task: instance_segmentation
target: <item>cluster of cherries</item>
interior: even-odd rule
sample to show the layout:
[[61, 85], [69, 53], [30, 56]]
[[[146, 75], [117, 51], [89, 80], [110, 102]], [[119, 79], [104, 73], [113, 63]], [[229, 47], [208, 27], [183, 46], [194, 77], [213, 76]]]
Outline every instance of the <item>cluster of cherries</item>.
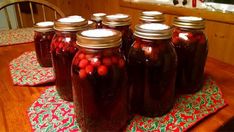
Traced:
[[181, 30], [177, 28], [175, 28], [174, 32], [173, 30], [172, 41], [174, 45], [181, 43], [179, 44], [183, 43], [184, 44], [192, 44], [196, 43], [201, 44], [206, 44], [206, 40], [207, 41], [205, 36], [203, 32], [202, 31], [198, 31], [190, 32], [192, 31]]
[[88, 76], [86, 75], [91, 75], [96, 71], [100, 76], [104, 76], [108, 74], [108, 68], [109, 68], [115, 65], [116, 66], [120, 67], [118, 68], [123, 68], [125, 65], [125, 60], [118, 55], [115, 55], [111, 53], [113, 51], [106, 49], [108, 50], [103, 50], [103, 52], [99, 53], [86, 53], [82, 51], [79, 51], [74, 58], [73, 63], [76, 67], [79, 67], [79, 77], [82, 79], [84, 79]]
[[56, 52], [56, 54], [66, 53], [75, 54], [78, 50], [76, 43], [76, 38], [70, 36], [66, 37], [60, 36], [62, 37], [54, 37], [56, 38], [52, 40], [54, 41], [51, 43], [51, 50]]
[[[169, 40], [158, 40], [156, 41], [147, 42], [141, 41], [142, 42], [135, 41], [132, 46], [133, 47], [132, 49], [132, 53], [137, 52], [137, 53], [135, 54], [139, 56], [139, 52], [141, 52], [144, 54], [141, 56], [144, 56], [153, 61], [157, 61], [159, 56], [159, 53], [163, 51], [165, 48], [165, 44], [166, 46], [167, 41], [171, 41]], [[140, 38], [135, 38], [138, 39]]]

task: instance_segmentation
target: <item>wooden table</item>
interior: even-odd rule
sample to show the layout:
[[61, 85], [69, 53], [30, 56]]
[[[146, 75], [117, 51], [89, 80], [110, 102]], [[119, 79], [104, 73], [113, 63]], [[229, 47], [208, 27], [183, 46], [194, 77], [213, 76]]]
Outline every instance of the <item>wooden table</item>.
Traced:
[[[25, 113], [30, 106], [40, 95], [45, 88], [43, 87], [14, 86], [11, 79], [9, 70], [8, 66], [10, 61], [15, 58], [22, 54], [23, 52], [28, 51], [34, 50], [34, 46], [32, 42], [27, 44], [23, 44], [10, 46], [0, 47], [0, 132], [9, 131], [15, 132], [16, 131], [23, 131], [21, 132], [31, 131], [31, 129], [27, 114]], [[192, 128], [191, 130], [198, 131], [213, 131], [220, 127], [229, 119], [234, 116], [234, 66], [229, 65], [216, 60], [209, 57], [206, 64], [206, 68], [205, 73], [211, 75], [221, 89], [223, 93], [225, 99], [229, 105], [216, 113], [206, 118]]]

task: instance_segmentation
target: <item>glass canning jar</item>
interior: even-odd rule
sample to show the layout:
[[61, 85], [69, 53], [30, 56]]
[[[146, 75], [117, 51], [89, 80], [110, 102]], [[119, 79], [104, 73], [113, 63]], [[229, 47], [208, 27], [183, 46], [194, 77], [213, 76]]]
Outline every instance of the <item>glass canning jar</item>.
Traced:
[[95, 23], [95, 27], [98, 28], [102, 28], [102, 22], [103, 18], [107, 15], [104, 13], [94, 13], [93, 15], [92, 13], [91, 20]]
[[73, 97], [74, 102], [75, 106], [75, 112], [77, 117], [77, 121], [82, 131], [118, 131], [123, 130], [127, 124], [129, 118], [128, 95], [127, 78], [127, 74], [125, 66], [125, 60], [123, 56], [120, 51], [121, 37], [121, 33], [118, 31], [110, 29], [94, 29], [92, 30], [87, 30], [77, 34], [77, 43], [79, 47], [79, 50], [75, 56], [72, 63], [72, 75]]
[[61, 98], [67, 101], [72, 101], [72, 94], [71, 73], [71, 66], [72, 60], [74, 56], [78, 50], [76, 43], [76, 34], [77, 32], [88, 28], [88, 22], [84, 18], [78, 17], [68, 17], [66, 18], [62, 18], [55, 22], [55, 24], [54, 28], [56, 32], [52, 41], [51, 48], [53, 66], [56, 78], [55, 85], [56, 83], [56, 89]]
[[141, 14], [139, 20], [140, 18], [140, 23], [164, 23], [165, 20], [164, 15], [163, 13], [156, 11], [143, 11]]
[[171, 28], [164, 24], [150, 23], [142, 24], [136, 25], [134, 34], [135, 40], [129, 52], [128, 67], [128, 71], [130, 87], [131, 113], [137, 113], [141, 115], [150, 117], [161, 116], [167, 112], [171, 109], [174, 103], [175, 99], [175, 83], [177, 60], [176, 53], [171, 43]]
[[176, 89], [178, 93], [193, 93], [197, 91], [202, 88], [203, 82], [203, 80], [204, 68], [208, 52], [208, 46], [206, 37], [203, 31], [204, 27], [204, 21], [202, 18], [196, 17], [186, 16], [184, 17], [176, 17], [174, 20], [174, 27], [175, 27], [173, 31], [172, 41], [177, 53], [178, 59], [177, 77], [176, 84]]
[[122, 38], [123, 44], [122, 42], [121, 50], [125, 56], [127, 58], [129, 50], [134, 40], [133, 35], [133, 33], [131, 29], [130, 30], [131, 21], [131, 17], [129, 15], [125, 14], [115, 14], [113, 15], [108, 15], [104, 18], [103, 23], [103, 27], [106, 28], [114, 29], [120, 31], [122, 34]]
[[37, 59], [40, 65], [40, 66], [45, 67], [51, 67], [52, 65], [52, 63], [50, 49], [51, 42], [54, 35], [54, 31], [53, 27], [54, 23], [50, 21], [46, 21], [44, 22], [39, 22], [34, 25], [34, 33], [35, 31], [34, 38], [35, 50]]

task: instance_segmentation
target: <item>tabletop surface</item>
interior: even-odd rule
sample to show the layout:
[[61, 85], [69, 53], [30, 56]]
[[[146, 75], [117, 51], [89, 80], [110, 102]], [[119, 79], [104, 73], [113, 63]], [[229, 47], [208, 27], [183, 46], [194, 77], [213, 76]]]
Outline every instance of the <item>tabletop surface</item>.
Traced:
[[[42, 86], [37, 87], [19, 86], [14, 86], [11, 78], [9, 68], [8, 66], [11, 60], [17, 57], [26, 51], [30, 51], [34, 50], [34, 43], [28, 43], [26, 44], [21, 44], [17, 45], [5, 46], [0, 47], [0, 132], [8, 131], [12, 132], [19, 131], [31, 131], [31, 129], [27, 114], [25, 113], [30, 106], [40, 95], [46, 88]], [[213, 131], [220, 127], [233, 117], [234, 117], [234, 66], [229, 65], [216, 60], [211, 58], [208, 58], [205, 69], [205, 73], [211, 76], [216, 82], [218, 86], [219, 86], [223, 93], [224, 98], [228, 104], [227, 106], [216, 113], [207, 117], [198, 123], [193, 127], [189, 130], [196, 131]]]

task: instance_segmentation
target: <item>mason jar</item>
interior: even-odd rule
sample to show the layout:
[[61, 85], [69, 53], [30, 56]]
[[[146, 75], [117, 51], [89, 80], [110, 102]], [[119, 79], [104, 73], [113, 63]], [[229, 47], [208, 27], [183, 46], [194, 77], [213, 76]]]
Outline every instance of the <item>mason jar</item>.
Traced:
[[54, 23], [50, 21], [46, 21], [44, 22], [39, 22], [34, 25], [34, 33], [35, 31], [34, 38], [35, 50], [38, 63], [43, 67], [51, 67], [52, 65], [52, 63], [50, 49], [51, 42], [55, 32], [54, 31], [53, 27]]
[[176, 84], [176, 89], [178, 93], [193, 93], [197, 91], [202, 88], [204, 75], [204, 69], [208, 52], [208, 48], [207, 39], [203, 31], [205, 27], [203, 19], [199, 17], [185, 16], [183, 17], [176, 17], [173, 24], [174, 26], [172, 41], [177, 53], [178, 59], [177, 77]]
[[131, 113], [135, 113], [149, 117], [161, 116], [167, 113], [173, 106], [175, 99], [175, 82], [177, 62], [177, 58], [176, 53], [171, 43], [171, 28], [164, 24], [151, 23], [142, 24], [136, 25], [134, 34], [135, 40], [129, 52], [128, 65], [128, 71], [130, 87]]
[[93, 15], [92, 13], [91, 20], [95, 23], [95, 27], [98, 28], [102, 28], [102, 22], [103, 18], [107, 15], [104, 13], [94, 13]]
[[158, 11], [143, 11], [140, 16], [139, 21], [140, 19], [140, 23], [164, 23], [165, 21], [164, 14]]
[[73, 94], [73, 98], [75, 106], [75, 113], [77, 117], [77, 121], [82, 131], [119, 131], [124, 130], [125, 127], [129, 118], [128, 95], [127, 78], [127, 74], [125, 64], [125, 60], [123, 56], [120, 51], [121, 39], [121, 34], [119, 31], [108, 29], [95, 29], [91, 30], [87, 30], [77, 34], [77, 45], [79, 46], [79, 50], [76, 54], [73, 60], [72, 65], [72, 76]]
[[131, 21], [131, 17], [129, 15], [125, 14], [115, 14], [113, 15], [108, 15], [104, 18], [103, 23], [103, 27], [105, 28], [114, 29], [120, 31], [122, 34], [122, 38], [123, 44], [122, 42], [121, 50], [125, 56], [127, 58], [129, 50], [134, 40], [133, 35], [133, 33], [131, 29], [130, 30]]
[[71, 72], [71, 66], [72, 60], [74, 56], [78, 50], [76, 43], [76, 34], [77, 32], [88, 28], [88, 21], [81, 17], [68, 17], [66, 18], [62, 18], [55, 22], [55, 24], [54, 28], [56, 31], [55, 35], [52, 41], [51, 48], [52, 57], [54, 72], [55, 72], [56, 82], [55, 80], [56, 89], [58, 92], [59, 96], [63, 99], [67, 101], [72, 101], [72, 93]]

